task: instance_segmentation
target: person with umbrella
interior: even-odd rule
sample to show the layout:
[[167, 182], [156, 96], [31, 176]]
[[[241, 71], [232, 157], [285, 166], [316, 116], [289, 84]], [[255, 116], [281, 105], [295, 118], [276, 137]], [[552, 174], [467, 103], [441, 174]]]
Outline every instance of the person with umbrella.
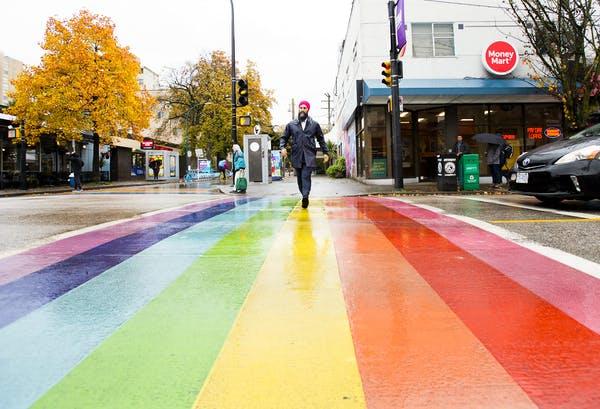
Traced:
[[486, 161], [492, 175], [493, 188], [500, 188], [502, 183], [501, 164], [501, 156], [502, 146], [506, 143], [500, 134], [482, 133], [474, 136], [475, 140], [481, 143], [487, 143], [486, 156]]

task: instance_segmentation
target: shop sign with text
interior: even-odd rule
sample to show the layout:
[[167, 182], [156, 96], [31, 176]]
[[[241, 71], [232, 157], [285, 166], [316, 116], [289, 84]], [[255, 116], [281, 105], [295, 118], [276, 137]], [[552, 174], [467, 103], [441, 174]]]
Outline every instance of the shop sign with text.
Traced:
[[496, 75], [507, 75], [513, 72], [517, 67], [519, 60], [519, 55], [515, 46], [506, 41], [496, 41], [484, 48], [482, 55], [482, 62], [487, 71]]

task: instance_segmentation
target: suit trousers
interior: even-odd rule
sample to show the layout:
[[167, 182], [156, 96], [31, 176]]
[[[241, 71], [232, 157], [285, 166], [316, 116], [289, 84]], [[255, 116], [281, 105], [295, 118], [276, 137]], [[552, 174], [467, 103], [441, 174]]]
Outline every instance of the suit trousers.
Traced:
[[311, 187], [311, 175], [313, 170], [314, 169], [310, 167], [304, 166], [301, 168], [295, 168], [297, 178], [297, 182], [299, 190], [303, 198], [308, 198], [310, 193]]

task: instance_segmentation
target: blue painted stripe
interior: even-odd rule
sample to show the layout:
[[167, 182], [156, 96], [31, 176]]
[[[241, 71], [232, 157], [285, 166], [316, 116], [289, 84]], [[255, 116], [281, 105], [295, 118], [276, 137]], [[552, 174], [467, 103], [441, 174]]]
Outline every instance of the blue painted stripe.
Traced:
[[236, 208], [174, 235], [145, 250], [17, 321], [0, 330], [0, 407], [4, 409], [23, 408], [28, 407], [59, 381], [120, 326], [167, 287], [199, 257], [223, 237], [242, 224], [259, 211], [266, 207], [269, 201], [265, 199], [253, 202]]
[[[95, 277], [105, 271], [166, 238], [171, 236], [194, 225], [231, 209], [237, 204], [228, 201], [160, 224], [155, 226], [111, 241], [30, 274], [0, 287], [0, 328], [9, 324]], [[248, 199], [243, 199], [237, 203], [245, 203]]]

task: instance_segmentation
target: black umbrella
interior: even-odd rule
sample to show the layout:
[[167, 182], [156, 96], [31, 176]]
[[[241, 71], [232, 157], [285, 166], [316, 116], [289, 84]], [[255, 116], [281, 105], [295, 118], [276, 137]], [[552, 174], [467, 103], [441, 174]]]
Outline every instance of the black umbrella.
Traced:
[[481, 143], [486, 143], [498, 145], [503, 145], [505, 142], [503, 138], [500, 134], [484, 133], [475, 134], [473, 138], [478, 142]]

